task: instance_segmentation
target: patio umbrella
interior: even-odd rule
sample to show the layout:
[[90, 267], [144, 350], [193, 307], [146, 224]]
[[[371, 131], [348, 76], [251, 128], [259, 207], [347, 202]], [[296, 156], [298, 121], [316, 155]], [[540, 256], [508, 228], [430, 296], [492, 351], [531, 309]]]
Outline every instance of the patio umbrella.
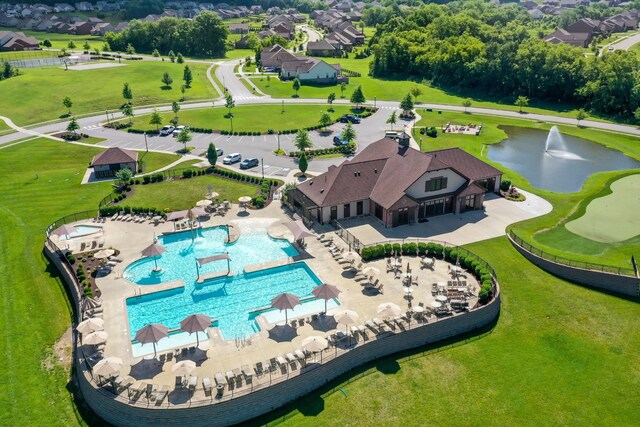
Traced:
[[82, 342], [83, 344], [96, 345], [105, 343], [108, 337], [108, 334], [104, 331], [96, 331], [87, 335], [83, 338]]
[[141, 253], [143, 257], [152, 257], [154, 258], [155, 268], [154, 270], [158, 270], [157, 259], [156, 257], [162, 255], [166, 250], [163, 246], [157, 243], [153, 243], [153, 244], [144, 249], [143, 249]]
[[271, 300], [272, 307], [281, 310], [279, 311], [285, 310], [285, 323], [288, 323], [287, 310], [292, 309], [296, 306], [300, 304], [300, 301], [298, 297], [292, 294], [288, 293], [284, 293], [277, 296]]
[[401, 308], [397, 305], [393, 303], [383, 303], [377, 307], [377, 313], [383, 317], [392, 317], [399, 316], [402, 312]]
[[313, 352], [320, 352], [328, 347], [328, 341], [324, 338], [320, 336], [311, 336], [304, 339], [301, 344], [303, 350]]
[[342, 256], [343, 259], [352, 263], [359, 257], [359, 254], [355, 252], [351, 251], [347, 251], [349, 252], [345, 252]]
[[53, 231], [51, 234], [59, 236], [65, 236], [68, 238], [69, 235], [77, 231], [74, 225], [64, 224]]
[[93, 372], [98, 375], [107, 378], [111, 378], [117, 375], [123, 364], [122, 358], [114, 357], [108, 357], [97, 362], [93, 369]]
[[442, 303], [438, 301], [432, 301], [430, 305], [434, 308], [438, 308], [442, 307]]
[[105, 259], [111, 256], [115, 253], [115, 251], [111, 249], [102, 249], [104, 250], [100, 250], [93, 255], [94, 258], [97, 259]]
[[338, 312], [334, 314], [334, 318], [338, 324], [342, 324], [346, 327], [351, 324], [357, 323], [359, 316], [355, 311], [345, 309]]
[[238, 199], [240, 203], [247, 203], [251, 202], [252, 198], [249, 196], [243, 196]]
[[195, 362], [191, 360], [185, 360], [178, 362], [174, 365], [173, 365], [171, 369], [174, 374], [182, 376], [191, 375], [196, 368]]
[[206, 194], [206, 198], [209, 199], [211, 199], [219, 197], [219, 193], [215, 192], [210, 192]]
[[142, 344], [153, 343], [154, 351], [154, 357], [156, 353], [156, 343], [162, 339], [168, 337], [168, 328], [161, 324], [149, 324], [137, 331], [134, 339], [138, 341]]
[[325, 301], [325, 314], [327, 310], [327, 301], [334, 298], [337, 298], [339, 293], [341, 292], [337, 287], [329, 284], [323, 283], [325, 284], [320, 285], [316, 287], [312, 290], [313, 295], [317, 298], [324, 299]]
[[291, 221], [284, 224], [292, 233], [295, 241], [303, 239], [306, 237], [310, 237], [315, 235], [304, 225], [303, 221], [297, 220], [295, 221]]
[[204, 200], [199, 200], [196, 204], [197, 207], [204, 207], [208, 206], [212, 204], [212, 201], [207, 199], [202, 199]]
[[191, 334], [195, 332], [197, 340], [197, 346], [199, 344], [198, 332], [205, 331], [211, 324], [211, 317], [201, 314], [194, 314], [189, 316], [188, 316], [180, 322], [180, 326], [182, 330]]
[[103, 330], [103, 319], [99, 318], [89, 318], [77, 324], [76, 330], [80, 333], [84, 335], [99, 330]]
[[374, 267], [367, 267], [362, 270], [362, 274], [363, 274], [366, 276], [377, 276], [380, 274], [380, 270], [378, 268]]

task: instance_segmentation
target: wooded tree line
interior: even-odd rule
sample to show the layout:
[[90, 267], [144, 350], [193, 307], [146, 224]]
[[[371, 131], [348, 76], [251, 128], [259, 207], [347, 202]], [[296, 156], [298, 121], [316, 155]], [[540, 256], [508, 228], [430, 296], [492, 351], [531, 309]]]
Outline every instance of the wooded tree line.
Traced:
[[538, 39], [525, 20], [519, 19], [519, 8], [509, 6], [504, 8], [486, 4], [479, 10], [475, 1], [467, 13], [465, 9], [453, 11], [451, 6], [428, 5], [404, 17], [397, 16], [378, 26], [376, 35], [369, 42], [375, 55], [370, 67], [371, 74], [379, 77], [400, 76], [426, 79], [436, 86], [457, 89], [470, 89], [495, 97], [515, 97], [524, 95], [534, 100], [580, 103], [597, 112], [615, 115], [631, 115], [640, 105], [640, 61], [633, 52], [619, 51], [608, 53], [601, 57], [585, 57], [585, 51], [564, 44], [554, 45]]
[[151, 53], [155, 48], [163, 55], [167, 55], [169, 51], [179, 52], [186, 56], [223, 57], [226, 51], [226, 41], [229, 33], [227, 27], [215, 12], [205, 11], [196, 16], [193, 20], [188, 19], [167, 17], [160, 19], [156, 22], [149, 22], [133, 20], [127, 28], [120, 33], [108, 33], [105, 37], [112, 51], [125, 51], [130, 43], [134, 47], [136, 52]]

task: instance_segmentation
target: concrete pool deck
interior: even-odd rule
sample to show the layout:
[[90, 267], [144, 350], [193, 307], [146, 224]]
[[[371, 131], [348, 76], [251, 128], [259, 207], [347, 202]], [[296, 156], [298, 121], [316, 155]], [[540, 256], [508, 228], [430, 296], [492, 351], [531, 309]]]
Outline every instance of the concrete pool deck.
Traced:
[[[275, 328], [262, 317], [256, 318], [262, 331], [256, 334], [239, 339], [224, 340], [217, 328], [208, 328], [209, 338], [200, 340], [200, 349], [180, 356], [177, 360], [192, 359], [197, 363], [198, 389], [191, 399], [205, 399], [201, 384], [202, 377], [212, 378], [216, 372], [225, 373], [249, 364], [252, 369], [257, 362], [264, 362], [300, 349], [303, 338], [313, 335], [326, 336], [339, 330], [344, 331], [344, 326], [337, 326], [330, 315], [338, 309], [346, 308], [356, 311], [359, 316], [358, 326], [378, 316], [376, 309], [382, 303], [393, 302], [406, 311], [409, 307], [401, 280], [394, 279], [391, 273], [386, 273], [385, 260], [366, 263], [366, 266], [376, 266], [381, 272], [379, 279], [384, 285], [384, 294], [369, 295], [353, 278], [353, 273], [344, 271], [331, 255], [325, 245], [315, 238], [306, 238], [307, 250], [300, 256], [322, 281], [333, 284], [341, 290], [339, 308], [330, 309], [326, 317], [297, 328]], [[175, 375], [170, 371], [176, 360], [164, 363], [154, 359], [133, 356], [126, 305], [126, 299], [168, 285], [136, 285], [123, 278], [121, 272], [132, 262], [140, 258], [140, 251], [151, 243], [154, 235], [173, 230], [172, 223], [159, 224], [113, 221], [109, 219], [103, 223], [105, 246], [119, 249], [122, 261], [110, 275], [96, 279], [102, 293], [101, 297], [103, 310], [104, 328], [108, 335], [103, 355], [119, 357], [123, 360], [124, 366], [120, 373], [158, 385], [175, 386]], [[203, 223], [204, 227], [234, 223], [241, 228], [243, 222], [258, 224], [269, 229], [270, 234], [286, 236], [287, 230], [282, 224], [290, 219], [276, 202], [266, 208], [258, 211], [239, 212], [236, 205], [225, 217], [214, 217]], [[431, 293], [431, 283], [451, 280], [448, 271], [449, 264], [438, 260], [435, 270], [420, 270], [418, 257], [404, 257], [403, 272], [408, 261], [412, 270], [418, 277], [419, 286], [413, 288], [413, 306], [423, 303], [427, 308], [434, 299]], [[465, 279], [477, 295], [478, 283], [470, 276]], [[178, 393], [168, 396], [172, 403], [178, 403], [185, 397]], [[333, 242], [344, 248], [346, 244], [336, 235]], [[472, 307], [476, 301], [475, 297], [468, 300]], [[180, 286], [173, 282], [169, 287]]]

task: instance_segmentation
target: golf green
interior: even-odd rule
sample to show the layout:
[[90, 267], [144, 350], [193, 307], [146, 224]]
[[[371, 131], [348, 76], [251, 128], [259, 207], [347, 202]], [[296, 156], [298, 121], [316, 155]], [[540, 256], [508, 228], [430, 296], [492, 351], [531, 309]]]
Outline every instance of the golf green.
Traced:
[[640, 234], [640, 216], [638, 212], [640, 208], [640, 193], [638, 189], [640, 185], [640, 174], [625, 177], [616, 181], [611, 184], [611, 194], [595, 199], [589, 203], [583, 216], [569, 222], [565, 225], [568, 230], [583, 237], [596, 241], [606, 243], [614, 243], [627, 240]]

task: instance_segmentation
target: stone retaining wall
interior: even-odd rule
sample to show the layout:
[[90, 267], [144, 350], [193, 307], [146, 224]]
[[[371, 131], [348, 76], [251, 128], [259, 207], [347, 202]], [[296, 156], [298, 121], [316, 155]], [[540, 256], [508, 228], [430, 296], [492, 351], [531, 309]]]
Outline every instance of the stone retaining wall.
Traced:
[[532, 263], [542, 269], [554, 275], [567, 280], [596, 288], [631, 296], [638, 296], [640, 291], [640, 280], [636, 277], [620, 275], [612, 273], [584, 269], [554, 262], [541, 257], [529, 251], [517, 244], [513, 238], [509, 234], [509, 239], [516, 250]]
[[116, 400], [114, 395], [105, 390], [97, 388], [90, 382], [90, 377], [85, 365], [76, 360], [80, 388], [87, 403], [100, 416], [114, 425], [123, 426], [159, 425], [176, 426], [230, 426], [260, 416], [301, 397], [354, 368], [388, 355], [432, 343], [480, 328], [492, 322], [498, 317], [500, 309], [500, 293], [496, 292], [495, 298], [487, 305], [477, 309], [403, 332], [375, 340], [354, 348], [332, 360], [313, 369], [276, 384], [233, 399], [203, 406], [181, 407], [131, 406], [124, 401]]

